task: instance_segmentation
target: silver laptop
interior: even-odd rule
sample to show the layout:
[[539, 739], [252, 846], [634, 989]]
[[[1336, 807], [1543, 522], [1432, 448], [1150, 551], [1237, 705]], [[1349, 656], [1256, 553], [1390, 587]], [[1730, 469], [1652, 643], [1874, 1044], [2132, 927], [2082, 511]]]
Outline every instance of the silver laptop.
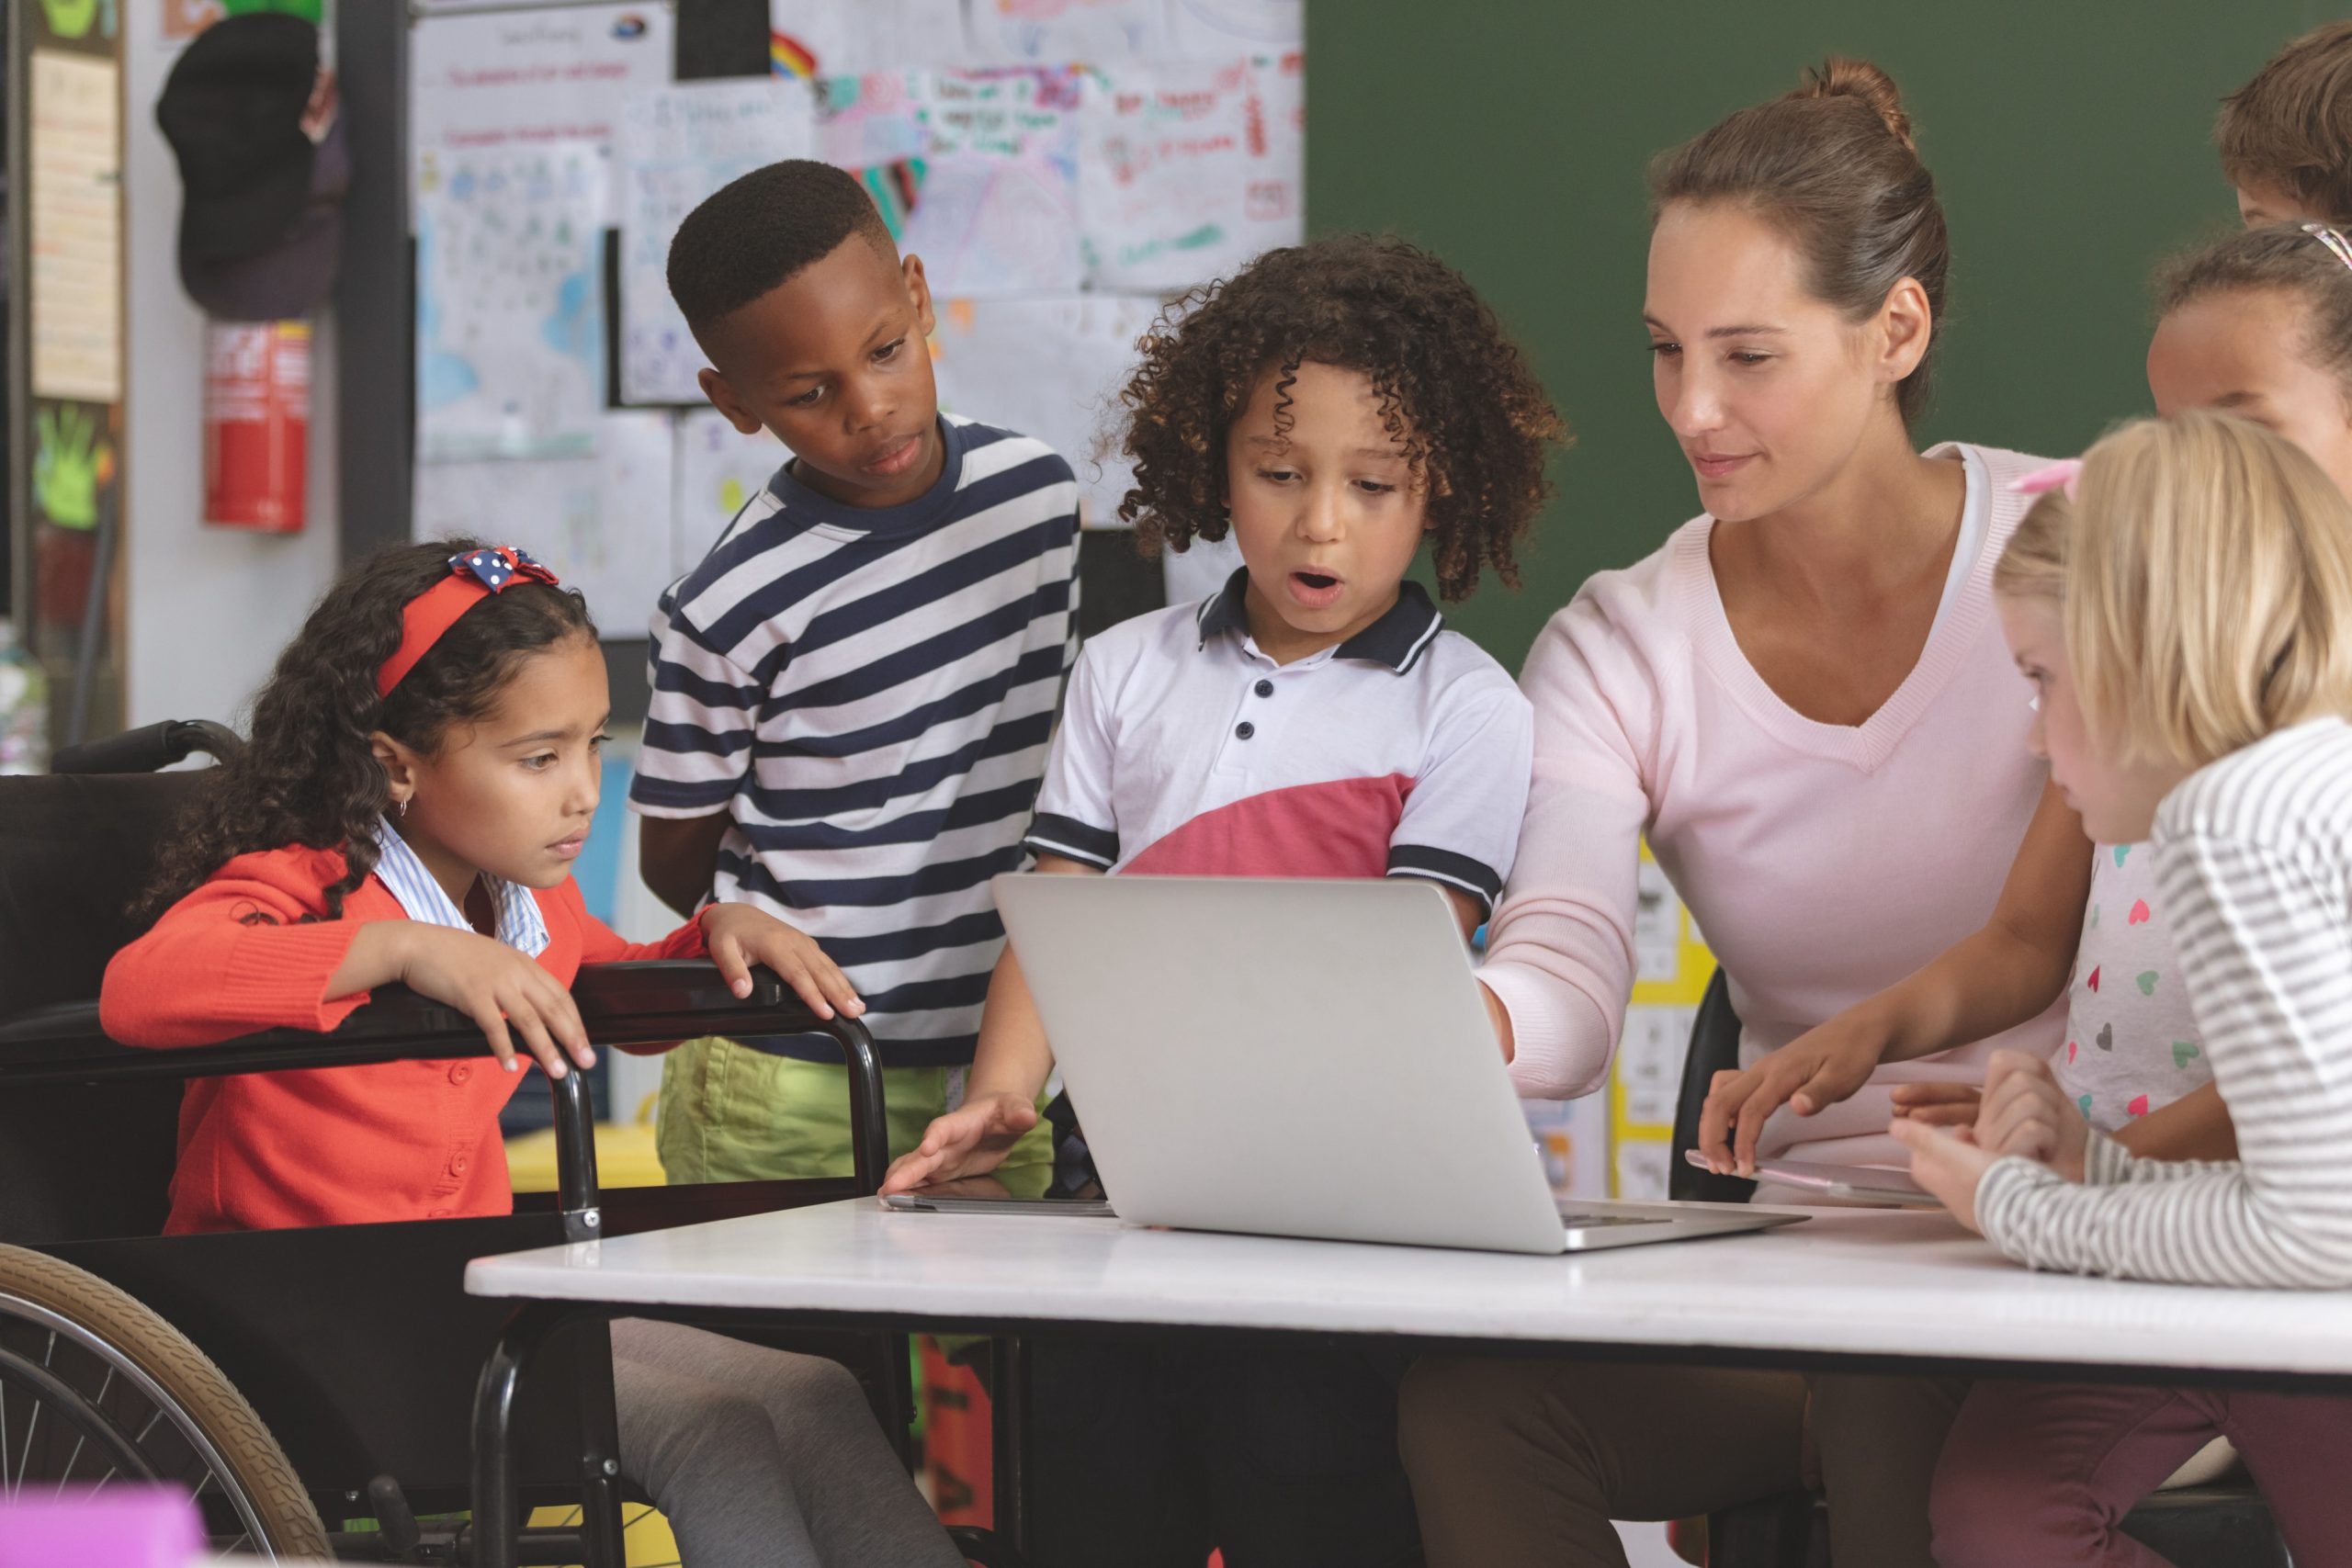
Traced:
[[1005, 874], [993, 879], [997, 901], [1112, 1203], [1128, 1223], [1223, 1231], [1547, 1254], [1768, 1229], [1805, 1216], [1733, 1205], [1555, 1201], [1496, 1043], [1450, 901], [1427, 882]]

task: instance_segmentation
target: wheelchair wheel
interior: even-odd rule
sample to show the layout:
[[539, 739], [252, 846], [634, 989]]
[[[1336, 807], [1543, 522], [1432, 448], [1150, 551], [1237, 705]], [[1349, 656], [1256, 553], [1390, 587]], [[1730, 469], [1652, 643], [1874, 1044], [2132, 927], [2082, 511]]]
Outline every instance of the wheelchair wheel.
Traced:
[[215, 1547], [263, 1558], [332, 1556], [328, 1537], [294, 1469], [251, 1406], [203, 1352], [159, 1315], [99, 1278], [41, 1253], [0, 1245], [0, 1505], [17, 1497], [132, 1481], [178, 1483], [193, 1495]]

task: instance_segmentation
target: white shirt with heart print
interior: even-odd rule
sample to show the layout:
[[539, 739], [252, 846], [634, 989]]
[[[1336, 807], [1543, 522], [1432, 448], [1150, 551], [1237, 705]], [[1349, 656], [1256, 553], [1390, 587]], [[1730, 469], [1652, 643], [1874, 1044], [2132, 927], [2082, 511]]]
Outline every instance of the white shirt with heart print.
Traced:
[[2056, 1077], [2094, 1128], [2109, 1134], [2206, 1084], [2211, 1076], [2177, 966], [2150, 852], [2145, 845], [2100, 845], [2096, 848], [2093, 876], [2069, 1000], [2067, 1030], [2053, 1064]]

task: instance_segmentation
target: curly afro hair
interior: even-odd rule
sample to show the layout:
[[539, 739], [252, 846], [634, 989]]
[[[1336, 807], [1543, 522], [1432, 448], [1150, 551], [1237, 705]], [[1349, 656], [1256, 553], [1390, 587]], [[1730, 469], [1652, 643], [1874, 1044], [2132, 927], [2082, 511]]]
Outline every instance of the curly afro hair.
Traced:
[[1172, 303], [1139, 344], [1144, 360], [1120, 397], [1128, 413], [1125, 441], [1137, 480], [1118, 509], [1148, 551], [1227, 537], [1227, 434], [1266, 375], [1277, 376], [1276, 430], [1291, 428], [1289, 389], [1301, 365], [1310, 361], [1366, 375], [1381, 402], [1383, 419], [1425, 490], [1435, 572], [1442, 597], [1458, 601], [1474, 591], [1482, 566], [1492, 567], [1506, 586], [1518, 583], [1514, 547], [1553, 490], [1545, 472], [1552, 450], [1566, 442], [1566, 428], [1527, 362], [1492, 311], [1458, 273], [1430, 254], [1395, 237], [1344, 234], [1265, 253], [1231, 279], [1197, 289]]

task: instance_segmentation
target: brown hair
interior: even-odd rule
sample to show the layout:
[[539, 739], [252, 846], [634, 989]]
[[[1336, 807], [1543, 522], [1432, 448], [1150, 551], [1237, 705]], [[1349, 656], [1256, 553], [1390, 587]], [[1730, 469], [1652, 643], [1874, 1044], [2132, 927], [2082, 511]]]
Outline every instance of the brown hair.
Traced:
[[2169, 262], [2157, 274], [2155, 291], [2160, 320], [2202, 299], [2227, 293], [2270, 291], [2290, 296], [2302, 307], [2304, 323], [2301, 353], [2310, 365], [2334, 374], [2344, 383], [2347, 412], [2352, 410], [2352, 269], [2327, 243], [2299, 225], [2282, 224], [2236, 231]]
[[1931, 313], [1928, 350], [1897, 389], [1897, 407], [1907, 425], [1925, 407], [1950, 268], [1949, 236], [1932, 177], [1917, 155], [1911, 124], [1892, 78], [1869, 62], [1834, 57], [1806, 72], [1803, 86], [1781, 97], [1737, 111], [1699, 136], [1653, 161], [1648, 175], [1655, 213], [1674, 201], [1741, 203], [1785, 231], [1803, 254], [1812, 294], [1859, 321], [1879, 310], [1903, 277], [1916, 278], [1926, 294]]
[[2271, 186], [2293, 197], [2307, 214], [2333, 221], [2352, 220], [2352, 20], [2327, 24], [2295, 39], [2263, 66], [2250, 81], [2222, 102], [2215, 132], [2224, 174], [2240, 187]]

